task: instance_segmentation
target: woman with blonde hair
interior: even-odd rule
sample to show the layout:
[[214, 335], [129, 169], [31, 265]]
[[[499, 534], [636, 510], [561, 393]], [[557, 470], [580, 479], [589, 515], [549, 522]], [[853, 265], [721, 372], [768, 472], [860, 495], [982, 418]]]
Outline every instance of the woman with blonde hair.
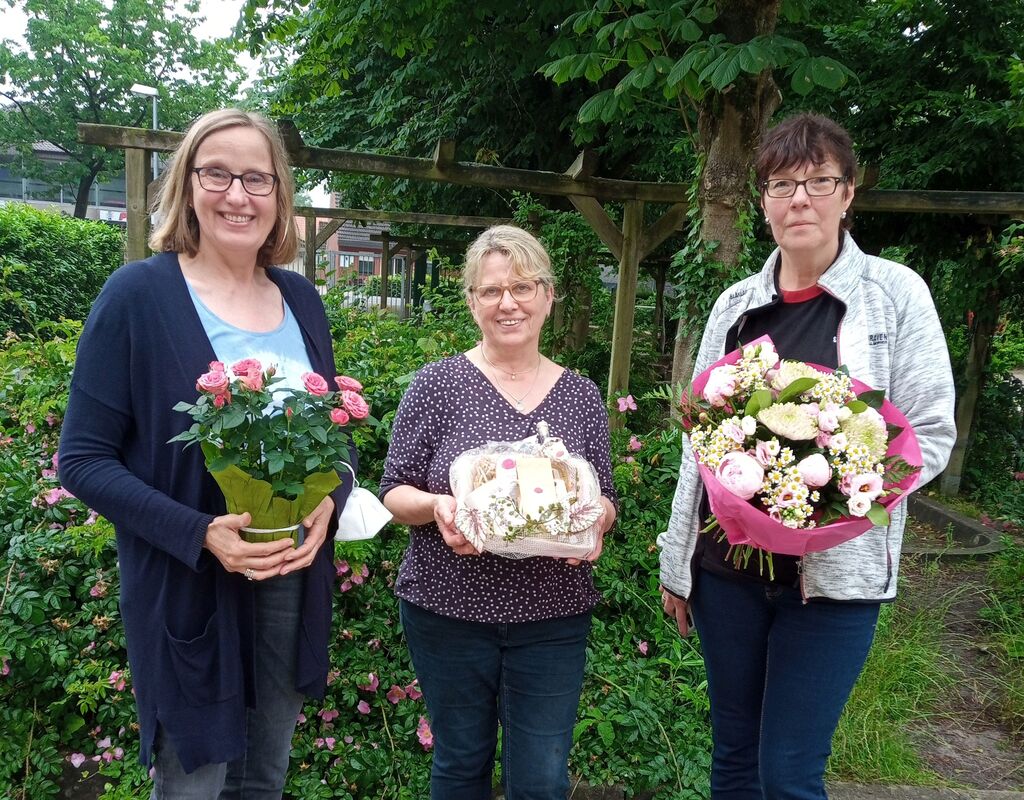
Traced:
[[461, 452], [492, 442], [521, 440], [535, 434], [538, 421], [547, 421], [552, 435], [595, 466], [602, 493], [602, 535], [613, 525], [617, 509], [611, 473], [607, 411], [594, 383], [561, 367], [540, 353], [541, 329], [553, 303], [555, 288], [548, 255], [533, 235], [512, 226], [497, 226], [482, 233], [467, 251], [464, 275], [465, 295], [482, 340], [467, 352], [423, 367], [404, 396], [395, 419], [380, 493], [396, 521], [410, 525], [410, 542], [396, 582], [404, 631], [429, 713], [435, 742], [430, 790], [432, 800], [489, 800], [499, 724], [502, 730], [502, 780], [507, 800], [564, 800], [569, 787], [567, 763], [581, 687], [592, 608], [599, 599], [591, 578], [591, 562], [601, 554], [601, 543], [582, 561], [537, 557], [515, 560], [477, 551], [454, 525], [456, 503], [449, 481], [449, 467]]
[[165, 174], [158, 202], [159, 223], [149, 241], [156, 255], [116, 270], [98, 297], [81, 336], [60, 447], [60, 473], [64, 486], [115, 524], [119, 558], [122, 612], [140, 726], [142, 763], [154, 766], [153, 799], [281, 798], [294, 728], [305, 696], [322, 696], [326, 683], [333, 579], [332, 548], [324, 545], [352, 484], [347, 481], [306, 518], [304, 542], [247, 543], [238, 533], [251, 517], [226, 513], [223, 498], [204, 465], [201, 450], [168, 442], [190, 422], [173, 406], [196, 397], [196, 378], [218, 361], [229, 365], [249, 356], [276, 367], [286, 387], [301, 388], [303, 372], [336, 375], [327, 320], [317, 292], [302, 276], [272, 267], [293, 260], [298, 245], [293, 216], [293, 182], [284, 147], [275, 128], [261, 116], [227, 108], [204, 115], [188, 129]]

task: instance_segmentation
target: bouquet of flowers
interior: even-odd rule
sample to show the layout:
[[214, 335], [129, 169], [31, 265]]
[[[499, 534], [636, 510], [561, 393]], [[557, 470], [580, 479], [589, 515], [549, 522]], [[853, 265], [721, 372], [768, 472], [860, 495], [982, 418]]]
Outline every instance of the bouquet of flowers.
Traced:
[[517, 442], [492, 443], [463, 452], [450, 466], [450, 482], [457, 501], [455, 526], [477, 549], [512, 558], [539, 556], [583, 558], [595, 548], [600, 530], [599, 522], [604, 510], [600, 500], [600, 488], [595, 470], [588, 460], [568, 452], [561, 439], [549, 437], [547, 423], [539, 422], [537, 435]]
[[843, 366], [833, 371], [813, 364], [779, 359], [770, 338], [764, 337], [723, 357], [693, 381], [692, 391], [681, 396], [682, 417], [714, 515], [706, 531], [720, 528], [730, 544], [734, 565], [745, 565], [756, 547], [770, 552], [797, 555], [828, 549], [863, 533], [874, 525], [889, 525], [889, 509], [916, 485], [921, 462], [921, 451], [907, 419], [883, 395], [850, 377]]
[[187, 413], [194, 421], [189, 429], [169, 440], [201, 445], [207, 468], [222, 490], [229, 513], [251, 513], [252, 523], [242, 534], [247, 541], [300, 540], [300, 521], [340, 484], [339, 469], [348, 467], [350, 437], [346, 427], [369, 416], [369, 408], [361, 394], [361, 382], [346, 376], [335, 377], [337, 391], [333, 391], [323, 377], [315, 373], [302, 374], [303, 391], [282, 388], [274, 366], [264, 367], [257, 359], [246, 358], [226, 369], [224, 363], [215, 360], [195, 384], [200, 396], [194, 404], [179, 402], [173, 410]]

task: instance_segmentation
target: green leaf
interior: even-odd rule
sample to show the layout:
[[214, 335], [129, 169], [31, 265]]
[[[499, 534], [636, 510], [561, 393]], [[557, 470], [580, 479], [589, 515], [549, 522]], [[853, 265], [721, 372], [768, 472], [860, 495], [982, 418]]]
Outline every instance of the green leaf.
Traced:
[[812, 66], [809, 59], [805, 58], [797, 62], [793, 68], [791, 80], [791, 86], [794, 91], [801, 96], [805, 96], [811, 92], [815, 84], [811, 72]]
[[578, 118], [581, 123], [585, 123], [602, 120], [614, 113], [619, 106], [613, 90], [604, 90], [590, 98], [580, 109]]
[[328, 440], [328, 433], [323, 427], [317, 426], [313, 426], [308, 430], [313, 439], [323, 444], [326, 444]]
[[807, 377], [802, 377], [794, 380], [780, 392], [777, 401], [779, 403], [783, 403], [798, 397], [819, 383], [819, 379]]
[[872, 502], [872, 504], [866, 515], [873, 525], [878, 526], [887, 526], [891, 523], [888, 511], [880, 504], [876, 502]]
[[191, 411], [194, 405], [183, 401], [174, 405], [172, 410], [182, 412], [187, 412]]
[[881, 408], [885, 399], [885, 394], [884, 390], [871, 390], [862, 393], [857, 396], [859, 400], [868, 406], [877, 410]]
[[615, 736], [613, 724], [605, 719], [597, 724], [597, 731], [605, 747], [611, 747], [614, 741]]
[[633, 41], [628, 44], [626, 51], [626, 56], [627, 64], [632, 68], [636, 68], [646, 64], [649, 59], [649, 55], [646, 49], [638, 42]]
[[846, 406], [849, 409], [854, 413], [861, 413], [868, 408], [867, 404], [859, 400], [854, 400], [847, 403]]
[[831, 90], [840, 89], [847, 81], [847, 70], [839, 62], [827, 57], [817, 57], [812, 60], [811, 67], [811, 75], [815, 83]]
[[686, 18], [680, 22], [677, 28], [678, 37], [687, 42], [697, 42], [703, 37], [703, 31], [699, 25], [690, 18]]
[[267, 454], [267, 463], [268, 473], [272, 475], [280, 473], [284, 469], [285, 461], [283, 454], [277, 451], [273, 451], [268, 453]]
[[762, 410], [772, 405], [772, 394], [770, 390], [765, 389], [754, 392], [747, 404], [745, 410], [746, 416], [755, 416]]
[[708, 5], [706, 6], [700, 7], [691, 12], [691, 16], [703, 24], [709, 24], [716, 19], [718, 15], [713, 5]]

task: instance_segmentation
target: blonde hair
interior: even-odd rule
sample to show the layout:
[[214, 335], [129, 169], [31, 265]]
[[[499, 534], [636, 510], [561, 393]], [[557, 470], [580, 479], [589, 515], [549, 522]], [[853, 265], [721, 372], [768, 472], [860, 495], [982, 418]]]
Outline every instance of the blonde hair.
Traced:
[[555, 280], [551, 267], [550, 259], [543, 245], [532, 235], [523, 229], [509, 225], [498, 225], [483, 231], [471, 245], [466, 252], [463, 276], [464, 291], [469, 299], [478, 278], [483, 260], [490, 254], [496, 252], [500, 253], [508, 259], [514, 273], [528, 280], [537, 280], [553, 294], [555, 286]]
[[275, 189], [277, 217], [274, 227], [257, 253], [256, 266], [264, 267], [291, 262], [297, 256], [298, 236], [294, 218], [294, 182], [285, 146], [275, 125], [261, 115], [232, 108], [207, 113], [196, 120], [189, 128], [165, 170], [153, 207], [159, 221], [150, 236], [149, 247], [156, 252], [171, 251], [195, 256], [198, 251], [201, 232], [192, 205], [192, 170], [196, 153], [203, 141], [211, 134], [234, 127], [252, 128], [262, 133], [268, 143], [273, 171], [279, 181]]

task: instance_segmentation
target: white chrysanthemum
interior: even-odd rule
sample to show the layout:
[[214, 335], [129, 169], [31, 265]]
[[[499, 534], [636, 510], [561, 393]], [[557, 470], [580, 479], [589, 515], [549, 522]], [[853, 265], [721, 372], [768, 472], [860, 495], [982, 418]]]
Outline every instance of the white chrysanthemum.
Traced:
[[773, 405], [760, 411], [757, 416], [758, 420], [777, 436], [796, 441], [805, 441], [815, 439], [818, 433], [817, 427], [814, 419], [807, 414], [799, 404], [793, 403], [783, 403]]
[[842, 424], [841, 429], [846, 435], [850, 449], [850, 457], [859, 460], [865, 460], [869, 459], [876, 462], [884, 458], [888, 447], [888, 434], [885, 421], [876, 410], [869, 408], [862, 412], [854, 414]]
[[771, 382], [772, 387], [778, 391], [782, 391], [794, 381], [800, 378], [813, 378], [819, 381], [827, 377], [827, 375], [802, 362], [787, 360], [783, 360]]

